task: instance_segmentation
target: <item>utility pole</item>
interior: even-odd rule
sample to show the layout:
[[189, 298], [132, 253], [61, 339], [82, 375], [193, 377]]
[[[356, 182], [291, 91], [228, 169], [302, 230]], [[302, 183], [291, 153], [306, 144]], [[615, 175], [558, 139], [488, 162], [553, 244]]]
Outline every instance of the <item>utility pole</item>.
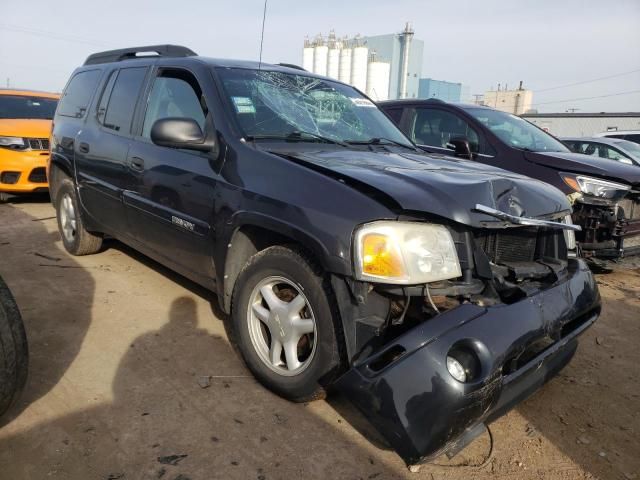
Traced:
[[7, 76], [6, 83], [7, 88], [11, 87], [10, 86], [10, 78], [8, 77]]

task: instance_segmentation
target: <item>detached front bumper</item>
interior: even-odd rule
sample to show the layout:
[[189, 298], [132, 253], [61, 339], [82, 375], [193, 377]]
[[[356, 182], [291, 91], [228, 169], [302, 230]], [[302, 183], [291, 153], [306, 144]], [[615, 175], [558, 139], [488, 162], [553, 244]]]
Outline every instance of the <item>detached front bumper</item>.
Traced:
[[[534, 392], [568, 363], [577, 348], [576, 338], [597, 319], [600, 311], [600, 297], [593, 277], [583, 260], [569, 260], [568, 277], [554, 286], [513, 304], [484, 307], [466, 304], [428, 320], [397, 338], [375, 354], [357, 363], [337, 381], [336, 387], [361, 411], [403, 459], [409, 465], [430, 460], [454, 448], [457, 442], [504, 413]], [[446, 358], [452, 347], [461, 345], [474, 351], [480, 364], [479, 374], [470, 383], [459, 383], [447, 371]]]

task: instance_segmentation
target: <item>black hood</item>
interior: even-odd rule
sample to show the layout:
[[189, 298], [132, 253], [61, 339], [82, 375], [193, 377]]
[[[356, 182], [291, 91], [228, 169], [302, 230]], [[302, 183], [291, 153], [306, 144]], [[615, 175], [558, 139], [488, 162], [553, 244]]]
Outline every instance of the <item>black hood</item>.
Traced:
[[545, 217], [569, 210], [570, 206], [564, 194], [549, 184], [497, 168], [474, 162], [449, 157], [418, 154], [405, 154], [348, 150], [319, 151], [279, 151], [278, 154], [320, 170], [356, 181], [391, 197], [403, 210], [429, 213], [471, 226], [480, 227], [483, 222], [496, 222], [495, 218], [473, 211], [476, 204], [482, 204], [516, 216]]
[[608, 179], [613, 181], [636, 185], [640, 184], [640, 167], [626, 164], [612, 160], [604, 159], [592, 156], [575, 153], [563, 152], [525, 152], [525, 157], [528, 161], [564, 172], [590, 175]]

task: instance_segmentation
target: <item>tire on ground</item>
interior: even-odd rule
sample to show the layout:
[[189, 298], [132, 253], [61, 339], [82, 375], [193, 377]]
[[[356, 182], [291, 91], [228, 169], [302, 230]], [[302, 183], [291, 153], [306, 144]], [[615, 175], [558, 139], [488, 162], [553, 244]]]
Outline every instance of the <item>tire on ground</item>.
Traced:
[[6, 412], [13, 404], [24, 387], [28, 372], [28, 351], [26, 335], [20, 313], [12, 295], [4, 281], [0, 277], [0, 416]]
[[[233, 290], [231, 314], [235, 339], [247, 366], [258, 380], [266, 387], [285, 398], [298, 402], [303, 402], [323, 398], [325, 394], [325, 388], [340, 373], [343, 336], [334, 295], [328, 280], [322, 271], [309, 256], [295, 248], [290, 248], [283, 246], [272, 246], [254, 255], [243, 268], [238, 277]], [[263, 361], [253, 345], [249, 331], [249, 302], [254, 288], [263, 280], [271, 276], [282, 277], [293, 282], [306, 297], [316, 320], [315, 353], [304, 370], [292, 376], [285, 376], [274, 371]]]
[[[80, 256], [96, 253], [101, 249], [102, 243], [102, 236], [88, 231], [84, 227], [75, 188], [71, 179], [59, 171], [56, 176], [59, 180], [57, 183], [55, 204], [58, 227], [65, 249], [73, 255]], [[68, 197], [72, 203], [75, 214], [76, 227], [73, 232], [72, 238], [67, 238], [64, 232], [61, 213], [64, 197]]]

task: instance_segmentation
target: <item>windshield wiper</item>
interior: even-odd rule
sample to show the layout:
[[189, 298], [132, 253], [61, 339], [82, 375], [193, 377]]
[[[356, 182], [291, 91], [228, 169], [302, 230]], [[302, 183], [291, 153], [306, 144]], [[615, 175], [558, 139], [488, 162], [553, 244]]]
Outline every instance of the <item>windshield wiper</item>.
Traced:
[[392, 140], [387, 138], [381, 137], [375, 137], [368, 140], [362, 140], [364, 141], [356, 140], [346, 140], [345, 142], [350, 145], [394, 145], [410, 149], [415, 151], [419, 150], [414, 146]]
[[248, 141], [264, 139], [269, 139], [293, 141], [309, 141], [309, 138], [304, 138], [305, 135], [315, 140], [319, 140], [323, 142], [340, 145], [346, 147], [350, 146], [345, 142], [327, 137], [314, 133], [296, 130], [284, 135], [271, 134], [257, 135], [250, 135], [243, 137]]

